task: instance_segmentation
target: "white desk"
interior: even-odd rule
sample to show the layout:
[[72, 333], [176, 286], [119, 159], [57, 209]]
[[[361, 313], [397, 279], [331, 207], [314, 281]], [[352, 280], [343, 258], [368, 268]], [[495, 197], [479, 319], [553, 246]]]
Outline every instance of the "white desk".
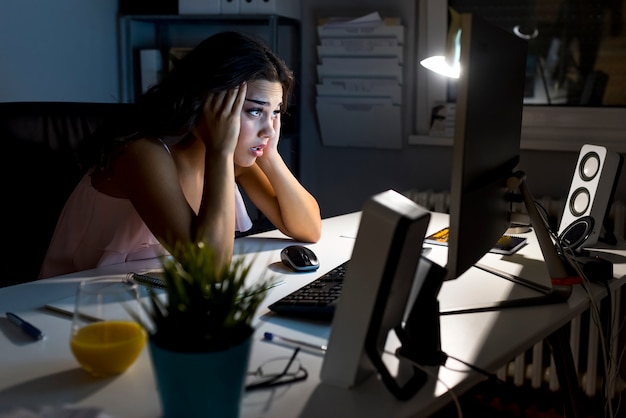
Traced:
[[[157, 259], [123, 264], [0, 289], [0, 405], [74, 405], [80, 407], [99, 407], [113, 417], [154, 418], [160, 416], [160, 407], [147, 348], [135, 364], [121, 376], [102, 379], [92, 378], [79, 368], [69, 349], [70, 319], [43, 309], [46, 303], [72, 295], [79, 281], [91, 277], [115, 274], [125, 275], [129, 271], [142, 272], [160, 267]], [[323, 356], [300, 351], [299, 358], [309, 373], [308, 380], [293, 385], [247, 393], [243, 399], [242, 417], [303, 417], [340, 416], [344, 417], [423, 416], [432, 413], [452, 400], [445, 386], [432, 377], [410, 401], [397, 401], [374, 376], [352, 391], [320, 384], [319, 375]], [[324, 220], [322, 239], [310, 247], [318, 254], [322, 265], [316, 273], [290, 273], [280, 265], [279, 251], [292, 242], [276, 231], [236, 240], [236, 252], [257, 255], [251, 277], [267, 273], [279, 275], [286, 282], [271, 291], [258, 313], [256, 338], [250, 361], [251, 370], [266, 359], [291, 354], [283, 347], [260, 340], [265, 331], [322, 344], [326, 342], [330, 328], [329, 324], [284, 318], [269, 313], [267, 305], [314, 279], [350, 257], [360, 217], [359, 212]], [[488, 370], [493, 371], [559, 328], [588, 307], [588, 300], [583, 290], [577, 285], [568, 303], [491, 312], [445, 316], [441, 318], [442, 349], [449, 354]], [[463, 371], [464, 367], [449, 359], [450, 370], [442, 366], [430, 369], [459, 395], [484, 378], [476, 373]], [[479, 283], [485, 273], [444, 283], [440, 296], [442, 305], [459, 302], [457, 298], [481, 292]], [[44, 341], [32, 341], [4, 317], [4, 311], [14, 311], [43, 330], [48, 335]], [[530, 244], [518, 253], [530, 259], [542, 259], [533, 237], [529, 236]], [[620, 251], [614, 277], [623, 279], [626, 274], [626, 251]], [[435, 231], [447, 223], [447, 215], [434, 214], [428, 232]], [[491, 280], [489, 286], [510, 290], [512, 285], [504, 279]], [[445, 259], [445, 247], [434, 247], [429, 256], [436, 260]], [[595, 295], [602, 296], [605, 292], [601, 286], [593, 286]]]

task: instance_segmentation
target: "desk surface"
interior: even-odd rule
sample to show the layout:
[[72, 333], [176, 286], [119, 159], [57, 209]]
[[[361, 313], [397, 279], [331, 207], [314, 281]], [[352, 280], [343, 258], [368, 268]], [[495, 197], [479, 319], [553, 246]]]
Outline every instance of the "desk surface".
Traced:
[[[4, 317], [0, 317], [0, 371], [0, 406], [72, 405], [78, 407], [97, 407], [114, 417], [160, 417], [160, 407], [148, 350], [144, 350], [135, 364], [122, 375], [103, 379], [92, 378], [80, 369], [69, 349], [70, 319], [44, 309], [45, 304], [74, 294], [78, 282], [86, 278], [109, 275], [124, 275], [130, 271], [144, 272], [159, 268], [158, 260], [153, 259], [116, 265], [0, 289], [0, 312], [14, 311], [46, 332], [46, 339], [35, 342], [26, 337]], [[433, 413], [451, 400], [450, 387], [457, 396], [484, 378], [449, 358], [447, 366], [429, 368], [433, 375], [417, 395], [408, 401], [397, 401], [377, 378], [372, 377], [356, 388], [348, 390], [320, 383], [319, 374], [323, 359], [322, 355], [300, 351], [299, 358], [310, 375], [306, 381], [292, 385], [247, 393], [243, 398], [242, 417], [396, 416], [423, 416]], [[292, 241], [276, 231], [236, 240], [236, 253], [255, 255], [252, 277], [268, 274], [279, 276], [285, 283], [272, 289], [258, 312], [255, 339], [250, 360], [251, 369], [267, 359], [290, 354], [284, 347], [260, 340], [264, 331], [324, 345], [329, 337], [330, 323], [290, 319], [272, 314], [267, 308], [269, 304], [311, 281], [349, 258], [353, 247], [360, 218], [359, 212], [323, 220], [322, 240], [309, 246], [320, 257], [321, 265], [317, 272], [291, 273], [281, 266], [279, 252]], [[566, 303], [469, 314], [441, 316], [442, 349], [448, 354], [492, 372], [566, 323], [588, 307], [588, 297], [580, 286], [575, 286], [572, 296]], [[504, 295], [517, 292], [520, 287], [505, 280], [471, 270], [468, 274], [444, 284], [439, 296], [442, 306], [466, 303], [468, 295]], [[535, 274], [541, 274], [541, 256], [533, 234], [528, 234], [529, 244], [520, 251], [517, 258]], [[626, 251], [613, 251], [615, 276], [614, 286], [620, 286], [626, 277]], [[445, 266], [446, 248], [434, 246], [428, 257]], [[447, 224], [447, 215], [433, 214], [428, 234]], [[592, 285], [594, 296], [605, 294], [602, 286]], [[497, 262], [503, 257], [488, 255], [486, 262]]]

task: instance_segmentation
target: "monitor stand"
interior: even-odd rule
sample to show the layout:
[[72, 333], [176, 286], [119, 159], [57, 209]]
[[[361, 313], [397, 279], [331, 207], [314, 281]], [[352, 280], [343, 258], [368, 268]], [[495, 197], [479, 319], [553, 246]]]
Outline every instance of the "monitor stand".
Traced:
[[507, 182], [508, 190], [520, 192], [532, 226], [536, 235], [552, 285], [549, 289], [539, 289], [533, 283], [516, 276], [511, 277], [482, 265], [478, 267], [493, 274], [540, 292], [541, 296], [498, 302], [494, 308], [516, 307], [534, 305], [557, 303], [566, 301], [572, 295], [572, 285], [583, 281], [556, 250], [545, 221], [537, 209], [534, 198], [525, 180], [527, 175], [522, 171], [514, 172]]
[[531, 225], [537, 237], [538, 241], [552, 285], [546, 286], [518, 276], [478, 263], [473, 266], [499, 277], [536, 291], [540, 295], [489, 302], [475, 306], [455, 308], [442, 311], [441, 315], [490, 311], [518, 307], [542, 305], [564, 302], [568, 300], [572, 293], [572, 285], [583, 281], [563, 258], [554, 245], [545, 221], [538, 211], [533, 197], [525, 180], [525, 173], [519, 170], [508, 179], [507, 186], [510, 191], [519, 191], [527, 210]]
[[446, 356], [441, 349], [439, 301], [437, 297], [448, 270], [421, 255], [415, 278], [414, 285], [419, 289], [413, 301], [406, 303], [410, 308], [405, 314], [403, 323], [396, 325], [393, 329], [402, 345], [395, 351], [398, 359], [398, 370], [394, 373], [388, 368], [383, 359], [384, 352], [379, 350], [380, 330], [376, 327], [369, 327], [365, 343], [365, 352], [387, 388], [397, 399], [402, 400], [410, 399], [423, 386], [427, 379], [427, 374], [418, 366], [430, 366], [444, 364]]

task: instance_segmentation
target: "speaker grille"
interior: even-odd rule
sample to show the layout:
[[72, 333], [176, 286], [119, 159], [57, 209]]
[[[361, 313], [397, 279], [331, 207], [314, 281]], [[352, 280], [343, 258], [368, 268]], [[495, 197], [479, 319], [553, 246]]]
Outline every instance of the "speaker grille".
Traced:
[[595, 152], [589, 152], [582, 158], [579, 166], [580, 168], [580, 172], [579, 174], [582, 180], [587, 181], [591, 180], [598, 174], [600, 166], [600, 159], [599, 155]]
[[588, 188], [580, 187], [572, 193], [569, 203], [569, 206], [571, 214], [578, 217], [584, 215], [588, 209], [591, 201], [590, 194]]

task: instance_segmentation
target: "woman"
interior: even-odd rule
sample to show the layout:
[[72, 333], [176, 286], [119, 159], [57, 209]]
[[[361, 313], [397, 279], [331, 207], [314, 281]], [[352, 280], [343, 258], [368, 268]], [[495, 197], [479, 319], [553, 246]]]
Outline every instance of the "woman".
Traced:
[[300, 242], [317, 242], [321, 233], [321, 216], [316, 200], [291, 173], [278, 152], [281, 121], [294, 80], [286, 64], [261, 41], [235, 32], [224, 32], [206, 39], [175, 64], [170, 74], [142, 95], [126, 119], [106, 125], [86, 142], [81, 154], [88, 170], [68, 200], [59, 220], [40, 273], [43, 278], [125, 261], [158, 256], [173, 248], [174, 243], [185, 240], [202, 241], [214, 247], [222, 264], [232, 259], [235, 231], [247, 231], [252, 225], [239, 190], [240, 186], [259, 210], [283, 233]]

